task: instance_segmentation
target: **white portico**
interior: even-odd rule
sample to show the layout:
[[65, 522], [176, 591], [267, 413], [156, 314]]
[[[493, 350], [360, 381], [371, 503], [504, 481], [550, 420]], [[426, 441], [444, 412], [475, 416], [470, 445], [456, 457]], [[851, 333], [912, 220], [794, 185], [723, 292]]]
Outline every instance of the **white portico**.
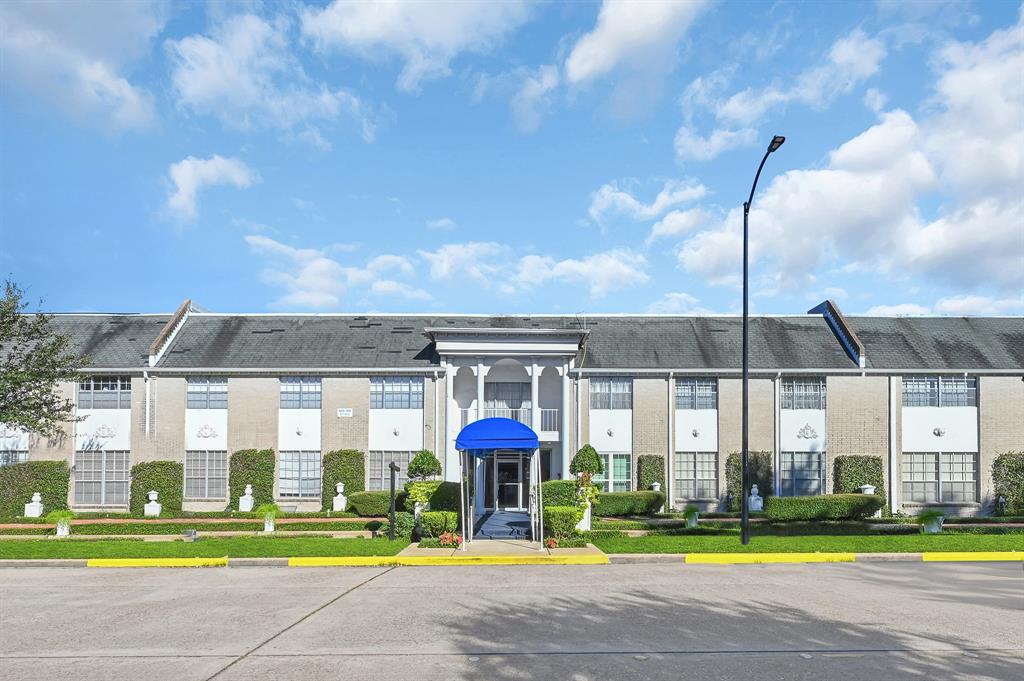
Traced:
[[[480, 419], [494, 417], [510, 418], [532, 426], [540, 440], [543, 479], [568, 478], [574, 412], [572, 406], [572, 370], [586, 331], [574, 329], [505, 328], [426, 328], [426, 335], [434, 341], [445, 376], [445, 479], [458, 481], [459, 471], [455, 440], [463, 426]], [[491, 494], [479, 496], [479, 504], [500, 507], [502, 499], [524, 498], [512, 487], [524, 485], [528, 469], [521, 463], [514, 465], [510, 454], [507, 461], [495, 471], [482, 465], [477, 473], [481, 487], [496, 488]]]

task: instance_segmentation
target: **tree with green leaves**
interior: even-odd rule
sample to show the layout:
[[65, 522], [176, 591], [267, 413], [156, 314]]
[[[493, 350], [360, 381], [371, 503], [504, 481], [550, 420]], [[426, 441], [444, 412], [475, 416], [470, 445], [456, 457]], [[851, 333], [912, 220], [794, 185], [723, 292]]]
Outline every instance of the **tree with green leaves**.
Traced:
[[407, 474], [410, 479], [415, 480], [426, 480], [437, 476], [442, 473], [441, 465], [434, 453], [428, 450], [421, 450], [413, 457], [408, 466]]
[[4, 287], [4, 295], [0, 303], [0, 424], [23, 429], [43, 437], [56, 438], [63, 434], [62, 424], [76, 420], [73, 402], [61, 395], [59, 385], [64, 382], [77, 382], [80, 371], [89, 361], [72, 350], [70, 337], [57, 332], [51, 325], [51, 316], [39, 312], [27, 314], [24, 293], [14, 282], [6, 281]]
[[602, 459], [598, 452], [589, 444], [585, 444], [573, 457], [570, 464], [570, 473], [577, 475], [580, 485], [584, 486], [590, 486], [592, 475], [601, 475], [604, 471], [604, 467]]

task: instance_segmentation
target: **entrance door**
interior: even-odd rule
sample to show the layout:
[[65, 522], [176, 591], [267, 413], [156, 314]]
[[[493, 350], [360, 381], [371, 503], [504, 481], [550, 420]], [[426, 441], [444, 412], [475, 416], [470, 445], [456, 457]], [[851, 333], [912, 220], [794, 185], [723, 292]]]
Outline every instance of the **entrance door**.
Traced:
[[521, 470], [521, 457], [511, 458], [498, 458], [497, 463], [497, 493], [496, 497], [497, 503], [497, 510], [521, 510], [521, 489], [522, 485]]

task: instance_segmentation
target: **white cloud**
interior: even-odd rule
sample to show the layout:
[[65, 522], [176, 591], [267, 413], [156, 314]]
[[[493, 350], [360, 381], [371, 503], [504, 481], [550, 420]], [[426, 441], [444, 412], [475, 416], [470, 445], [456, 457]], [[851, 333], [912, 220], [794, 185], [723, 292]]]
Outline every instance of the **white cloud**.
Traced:
[[[551, 280], [573, 283], [582, 283], [588, 287], [591, 298], [601, 298], [611, 292], [647, 283], [651, 279], [646, 271], [647, 262], [644, 256], [627, 249], [615, 249], [578, 259], [555, 260], [549, 257], [529, 255], [521, 259], [515, 279], [520, 289], [530, 289]], [[506, 287], [503, 292], [512, 292], [512, 287]]]
[[936, 302], [934, 309], [935, 313], [959, 316], [1007, 314], [1018, 313], [1024, 313], [1024, 297], [996, 299], [990, 297], [977, 295], [961, 295], [943, 298]]
[[441, 230], [449, 230], [457, 228], [457, 224], [453, 219], [446, 217], [442, 217], [440, 218], [427, 221], [426, 226], [428, 229]]
[[565, 63], [566, 78], [571, 84], [579, 84], [596, 79], [624, 66], [640, 71], [655, 70], [662, 72], [674, 66], [676, 46], [696, 18], [708, 6], [704, 1], [680, 2], [630, 2], [626, 0], [605, 0], [602, 5], [595, 28], [577, 41]]
[[647, 308], [647, 313], [660, 314], [674, 314], [697, 315], [711, 314], [711, 311], [706, 308], [699, 305], [699, 299], [685, 292], [671, 292], [666, 294], [660, 299], [650, 304]]
[[237, 158], [225, 158], [218, 155], [205, 159], [190, 156], [170, 166], [168, 172], [176, 190], [169, 196], [167, 205], [171, 212], [180, 218], [192, 220], [197, 216], [197, 201], [199, 192], [208, 186], [231, 185], [241, 189], [260, 181], [258, 174]]
[[675, 206], [701, 199], [709, 193], [704, 185], [688, 180], [667, 180], [653, 202], [646, 204], [639, 200], [631, 193], [623, 189], [616, 183], [607, 183], [592, 194], [588, 214], [595, 223], [603, 224], [612, 217], [621, 216], [638, 221], [654, 219]]
[[150, 126], [154, 117], [153, 97], [148, 91], [130, 82], [122, 73], [149, 50], [151, 41], [164, 27], [167, 8], [161, 3], [80, 2], [75, 3], [25, 2], [9, 1], [0, 4], [0, 49], [4, 66], [0, 70], [0, 85], [11, 84], [55, 105], [70, 117], [88, 120], [95, 119], [102, 125], [118, 129], [140, 129]]
[[371, 2], [367, 0], [337, 0], [325, 8], [306, 8], [301, 12], [302, 32], [322, 50], [333, 48], [342, 49], [370, 58], [389, 52], [398, 55], [406, 61], [397, 83], [398, 89], [408, 92], [418, 91], [423, 81], [450, 75], [450, 62], [463, 52], [486, 52], [501, 42], [506, 35], [526, 22], [530, 16], [530, 4], [520, 0], [500, 2], [471, 1], [438, 3], [416, 2]]
[[644, 244], [649, 246], [658, 239], [677, 236], [694, 231], [712, 220], [710, 213], [701, 208], [694, 208], [687, 210], [675, 210], [664, 216], [661, 220], [654, 224]]
[[865, 93], [863, 100], [866, 107], [877, 113], [881, 113], [885, 109], [888, 99], [886, 95], [876, 88], [869, 88]]
[[483, 281], [489, 280], [499, 269], [501, 264], [494, 260], [508, 249], [503, 245], [491, 242], [470, 242], [458, 244], [447, 244], [434, 251], [418, 250], [418, 254], [430, 265], [430, 274], [433, 279], [440, 280], [465, 277]]
[[344, 270], [340, 264], [325, 256], [320, 250], [295, 248], [261, 235], [247, 235], [245, 240], [255, 252], [283, 259], [283, 268], [268, 268], [263, 271], [263, 279], [266, 283], [284, 288], [286, 292], [274, 301], [273, 305], [282, 308], [295, 307], [319, 309], [337, 306], [346, 291]]
[[551, 65], [545, 65], [530, 73], [525, 77], [518, 91], [511, 101], [511, 105], [514, 118], [520, 130], [527, 133], [536, 131], [540, 124], [542, 115], [549, 109], [551, 104], [550, 100], [552, 92], [556, 89], [559, 83], [559, 76], [558, 67]]
[[288, 20], [280, 17], [271, 22], [254, 15], [237, 15], [216, 26], [209, 35], [192, 35], [176, 41], [168, 41], [167, 49], [173, 65], [171, 79], [179, 106], [198, 114], [215, 116], [226, 127], [243, 130], [270, 127], [295, 132], [296, 137], [326, 150], [330, 144], [313, 122], [330, 122], [345, 114], [358, 122], [364, 140], [373, 141], [378, 123], [362, 100], [347, 90], [330, 88], [312, 81], [305, 73], [296, 57], [290, 52]]
[[702, 161], [712, 160], [726, 151], [751, 145], [756, 142], [757, 131], [752, 128], [743, 128], [735, 130], [725, 129], [715, 129], [708, 137], [703, 137], [692, 127], [684, 125], [677, 131], [674, 141], [674, 145], [677, 158], [683, 161], [689, 160]]
[[412, 286], [408, 284], [391, 280], [380, 280], [373, 282], [370, 289], [373, 294], [399, 297], [408, 300], [419, 300], [424, 301], [433, 299], [427, 291]]
[[908, 303], [888, 305], [879, 305], [871, 308], [864, 314], [871, 315], [896, 316], [926, 315], [932, 311], [928, 307], [917, 304]]

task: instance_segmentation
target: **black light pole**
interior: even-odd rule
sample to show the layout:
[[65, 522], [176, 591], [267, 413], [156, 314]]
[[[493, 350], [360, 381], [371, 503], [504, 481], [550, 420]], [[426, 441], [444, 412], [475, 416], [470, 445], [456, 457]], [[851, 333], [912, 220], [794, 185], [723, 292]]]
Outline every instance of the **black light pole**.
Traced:
[[749, 464], [749, 412], [748, 408], [749, 374], [748, 318], [749, 314], [748, 293], [748, 221], [750, 208], [760, 174], [770, 154], [780, 148], [786, 137], [775, 135], [770, 143], [757, 170], [748, 199], [743, 205], [743, 303], [742, 336], [742, 456], [741, 543], [746, 546], [750, 541], [749, 520], [749, 503], [750, 487]]

